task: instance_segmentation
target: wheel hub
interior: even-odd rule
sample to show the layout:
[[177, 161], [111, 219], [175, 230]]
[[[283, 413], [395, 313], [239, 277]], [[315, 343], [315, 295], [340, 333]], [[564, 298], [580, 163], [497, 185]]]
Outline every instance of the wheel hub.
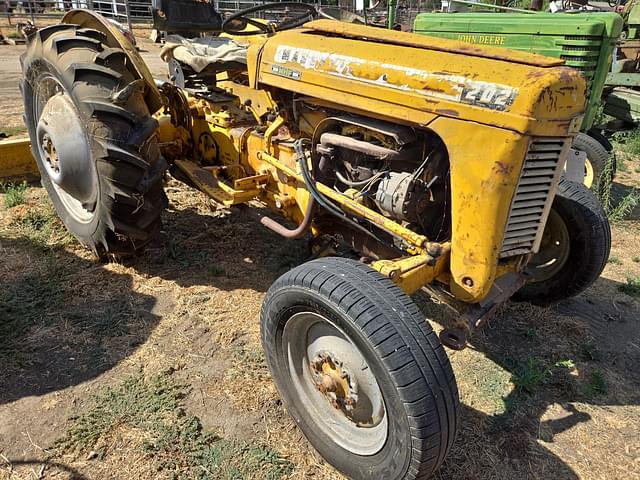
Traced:
[[44, 156], [43, 160], [45, 160], [49, 166], [55, 173], [59, 173], [60, 169], [60, 164], [55, 147], [49, 135], [45, 133], [42, 139], [42, 145], [41, 145]]
[[317, 388], [329, 401], [334, 408], [342, 411], [348, 416], [353, 412], [357, 404], [358, 397], [356, 380], [349, 373], [347, 369], [343, 366], [342, 362], [334, 358], [331, 353], [324, 351], [316, 355], [311, 362], [311, 371]]
[[36, 91], [37, 101], [33, 112], [38, 121], [36, 128], [36, 140], [34, 144], [34, 153], [41, 169], [43, 178], [49, 180], [59, 199], [62, 203], [67, 214], [77, 222], [88, 223], [94, 218], [99, 189], [97, 172], [85, 126], [81, 122], [79, 113], [71, 99], [56, 79], [46, 78], [40, 82]]
[[62, 190], [87, 210], [96, 202], [98, 189], [98, 182], [96, 169], [94, 164], [88, 139], [77, 110], [68, 95], [61, 92], [50, 97], [42, 110], [36, 129], [36, 147], [46, 174], [56, 187]]
[[541, 243], [539, 252], [532, 257], [528, 267], [529, 273], [533, 274], [534, 281], [540, 282], [551, 278], [559, 272], [565, 265], [570, 253], [570, 237], [568, 229], [562, 218], [556, 211], [552, 209], [549, 215]]
[[293, 389], [315, 425], [340, 446], [359, 455], [373, 455], [382, 448], [387, 438], [388, 422], [383, 396], [375, 376], [364, 355], [344, 331], [327, 318], [314, 312], [300, 312], [291, 317], [284, 328], [282, 340], [288, 359]]

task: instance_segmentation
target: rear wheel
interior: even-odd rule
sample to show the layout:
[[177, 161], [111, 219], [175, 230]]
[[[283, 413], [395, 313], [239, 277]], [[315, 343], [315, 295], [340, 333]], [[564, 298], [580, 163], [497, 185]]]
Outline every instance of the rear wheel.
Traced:
[[262, 342], [274, 381], [289, 412], [310, 442], [327, 461], [352, 479], [408, 479], [425, 478], [433, 473], [443, 461], [453, 442], [457, 425], [458, 393], [452, 369], [441, 344], [410, 298], [389, 280], [367, 266], [356, 261], [342, 258], [322, 258], [302, 265], [283, 275], [269, 290], [262, 307], [261, 318]]
[[584, 151], [586, 154], [584, 184], [589, 188], [596, 184], [598, 180], [606, 168], [610, 155], [609, 150], [597, 139], [585, 133], [578, 133], [574, 139], [572, 147], [577, 150]]
[[151, 116], [145, 100], [144, 82], [138, 76], [123, 50], [106, 46], [106, 38], [101, 32], [68, 24], [60, 24], [42, 29], [30, 37], [27, 51], [21, 58], [24, 77], [21, 86], [25, 108], [25, 121], [31, 138], [32, 150], [40, 171], [42, 182], [66, 227], [82, 242], [99, 255], [107, 253], [124, 254], [134, 253], [146, 245], [160, 229], [160, 215], [166, 201], [162, 186], [162, 179], [166, 164], [159, 151], [155, 132], [158, 124]]
[[594, 283], [602, 271], [608, 259], [611, 245], [611, 234], [608, 220], [602, 207], [593, 193], [583, 185], [562, 179], [560, 183], [543, 235], [540, 250], [530, 261], [526, 271], [534, 278], [513, 296], [518, 300], [525, 300], [540, 305], [549, 305], [578, 294]]

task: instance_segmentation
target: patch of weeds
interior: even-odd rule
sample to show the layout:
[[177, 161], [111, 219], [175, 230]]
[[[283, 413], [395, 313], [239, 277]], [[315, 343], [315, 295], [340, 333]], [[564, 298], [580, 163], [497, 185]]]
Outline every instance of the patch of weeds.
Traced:
[[616, 170], [620, 172], [627, 173], [629, 170], [628, 166], [625, 159], [623, 155], [618, 155], [614, 158], [616, 158]]
[[[608, 122], [609, 116], [604, 113], [604, 103], [605, 102], [601, 101], [594, 106], [594, 118], [593, 125], [603, 125]], [[544, 0], [544, 4], [546, 5], [542, 11], [547, 11], [549, 2], [549, 0]], [[525, 0], [524, 4], [528, 3], [530, 5], [526, 7], [520, 7], [530, 9], [532, 1], [527, 1]]]
[[73, 241], [73, 237], [66, 229], [58, 217], [51, 205], [47, 204], [44, 208], [34, 208], [26, 212], [25, 215], [16, 220], [17, 225], [28, 239], [42, 247], [48, 247], [53, 243], [58, 246], [63, 246], [68, 244]]
[[207, 270], [208, 270], [209, 274], [213, 276], [220, 276], [225, 274], [225, 270], [223, 267], [216, 265], [210, 265]]
[[628, 275], [626, 283], [618, 286], [618, 290], [623, 293], [630, 296], [635, 297], [640, 297], [640, 275], [633, 277]]
[[574, 361], [570, 359], [565, 360], [559, 361], [554, 364], [554, 367], [559, 368], [567, 369], [568, 370], [572, 370], [576, 368], [576, 365]]
[[640, 190], [634, 189], [622, 198], [618, 203], [618, 204], [611, 208], [607, 212], [607, 216], [612, 223], [618, 223], [625, 219], [628, 214], [640, 203]]
[[[632, 155], [640, 155], [640, 129], [634, 129], [629, 131], [623, 132], [616, 132], [613, 136], [613, 141], [619, 145], [621, 150], [626, 153]], [[620, 165], [617, 166], [620, 171], [627, 171], [620, 168]]]
[[601, 361], [601, 353], [597, 345], [593, 340], [588, 340], [580, 345], [579, 350], [579, 356], [583, 359], [589, 361]]
[[12, 208], [25, 202], [25, 194], [28, 187], [28, 183], [24, 182], [17, 184], [0, 182], [0, 192], [5, 194], [4, 202], [6, 208]]
[[[204, 430], [198, 418], [185, 412], [183, 402], [188, 390], [185, 386], [177, 384], [171, 376], [171, 371], [167, 371], [148, 379], [141, 373], [127, 379], [118, 386], [106, 389], [94, 398], [94, 406], [88, 412], [71, 419], [73, 424], [55, 444], [57, 453], [70, 452], [78, 454], [85, 453], [96, 446], [100, 438], [118, 426], [124, 425], [142, 430], [145, 439], [141, 446], [159, 471], [167, 472], [174, 479], [218, 479], [231, 480], [249, 478], [279, 479], [292, 471], [293, 465], [269, 448], [251, 443], [225, 439]], [[108, 455], [108, 451], [102, 451], [100, 455]]]
[[523, 390], [529, 393], [534, 393], [546, 380], [552, 371], [538, 360], [532, 357], [528, 357], [525, 361], [516, 362], [511, 369], [512, 376], [511, 381], [517, 389]]
[[611, 192], [613, 184], [614, 168], [615, 163], [614, 155], [612, 154], [605, 165], [603, 170], [596, 180], [595, 191], [597, 197], [606, 212], [611, 208], [612, 201]]
[[583, 393], [585, 397], [590, 400], [598, 396], [605, 395], [608, 393], [608, 384], [604, 374], [601, 370], [597, 369], [590, 373], [587, 381], [583, 388]]
[[608, 264], [609, 263], [617, 265], [622, 265], [623, 263], [623, 261], [618, 257], [614, 256], [610, 256], [608, 260]]
[[634, 256], [633, 258], [632, 256], [632, 261], [636, 263], [640, 263], [640, 256]]
[[204, 266], [207, 262], [209, 256], [209, 252], [205, 250], [191, 250], [183, 249], [173, 237], [170, 237], [167, 242], [168, 257], [186, 268], [190, 267], [194, 265]]
[[634, 189], [623, 197], [614, 206], [612, 197], [613, 177], [613, 165], [614, 159], [610, 158], [598, 179], [595, 188], [596, 195], [603, 207], [608, 218], [611, 223], [617, 223], [623, 220], [640, 202], [640, 190]]

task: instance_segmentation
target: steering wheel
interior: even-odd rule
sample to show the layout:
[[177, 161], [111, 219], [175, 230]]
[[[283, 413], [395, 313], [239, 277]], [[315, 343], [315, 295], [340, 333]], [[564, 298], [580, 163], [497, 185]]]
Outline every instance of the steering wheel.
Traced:
[[[227, 34], [239, 36], [245, 36], [263, 34], [271, 34], [279, 31], [291, 29], [298, 27], [317, 16], [317, 11], [312, 5], [298, 2], [278, 2], [259, 5], [238, 12], [232, 15], [225, 20], [222, 25], [222, 30]], [[281, 21], [265, 23], [251, 18], [246, 15], [264, 11], [271, 11], [284, 8], [286, 14], [289, 8], [296, 10], [301, 10], [301, 13], [289, 18], [285, 16]], [[250, 30], [245, 30], [248, 25], [256, 27], [256, 29]]]

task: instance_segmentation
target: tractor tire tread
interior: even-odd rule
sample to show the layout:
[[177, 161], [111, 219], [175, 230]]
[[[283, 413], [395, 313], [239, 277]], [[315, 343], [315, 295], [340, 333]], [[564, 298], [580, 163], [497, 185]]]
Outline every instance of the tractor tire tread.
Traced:
[[[157, 121], [151, 117], [144, 96], [143, 88], [136, 73], [128, 66], [122, 49], [107, 44], [106, 36], [97, 30], [70, 24], [62, 24], [42, 29], [28, 40], [27, 52], [21, 57], [21, 62], [27, 69], [41, 58], [51, 66], [51, 70], [70, 93], [81, 115], [88, 125], [87, 132], [94, 146], [95, 163], [100, 179], [103, 208], [99, 217], [103, 227], [96, 228], [94, 235], [80, 237], [81, 242], [93, 249], [100, 257], [108, 253], [134, 254], [153, 239], [160, 229], [160, 216], [167, 202], [162, 185], [166, 162], [160, 153], [156, 136]], [[113, 92], [127, 91], [127, 95], [120, 97], [118, 104], [112, 100]], [[141, 88], [126, 90], [133, 83]]]

